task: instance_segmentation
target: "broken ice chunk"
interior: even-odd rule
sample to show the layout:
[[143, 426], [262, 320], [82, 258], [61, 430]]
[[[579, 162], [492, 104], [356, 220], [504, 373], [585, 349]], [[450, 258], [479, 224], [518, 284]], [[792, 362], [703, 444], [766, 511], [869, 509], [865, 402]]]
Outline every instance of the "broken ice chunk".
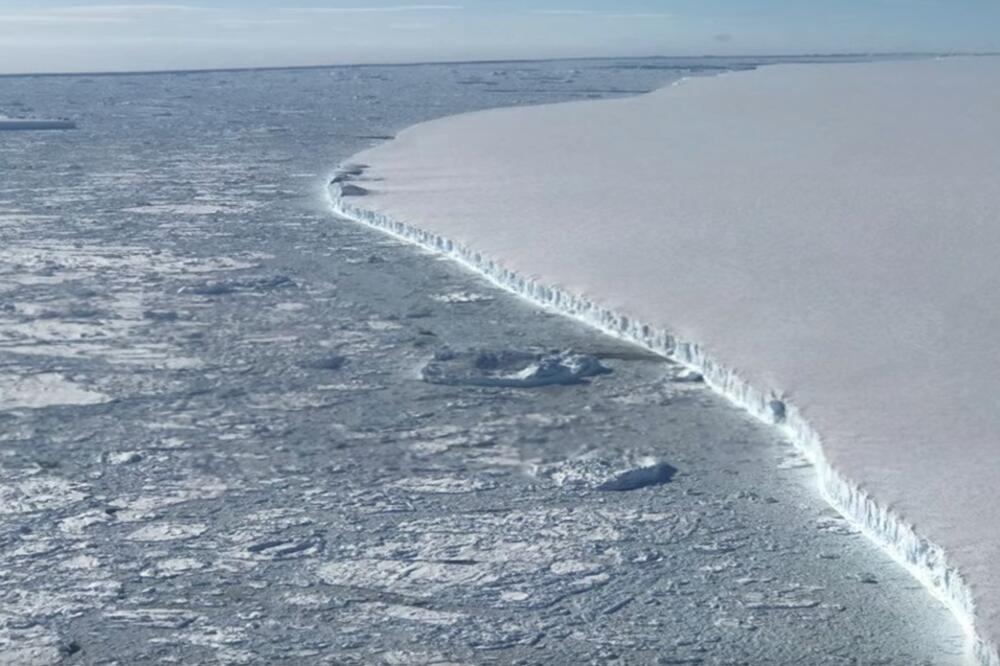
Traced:
[[628, 470], [601, 484], [597, 489], [605, 491], [628, 491], [654, 485], [658, 485], [669, 482], [677, 471], [674, 467], [666, 463], [659, 462], [649, 466]]
[[422, 378], [429, 383], [451, 385], [528, 388], [550, 385], [583, 383], [590, 377], [611, 372], [596, 357], [567, 351], [551, 354], [503, 351], [499, 352], [477, 350], [461, 353], [445, 350], [437, 354], [422, 370]]

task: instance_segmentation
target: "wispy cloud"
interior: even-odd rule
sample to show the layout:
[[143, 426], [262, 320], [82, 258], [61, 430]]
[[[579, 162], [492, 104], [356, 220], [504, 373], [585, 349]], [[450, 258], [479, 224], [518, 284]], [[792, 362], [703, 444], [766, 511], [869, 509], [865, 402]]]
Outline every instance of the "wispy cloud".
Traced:
[[125, 17], [67, 15], [44, 13], [35, 13], [33, 14], [16, 14], [0, 15], [0, 26], [10, 24], [33, 24], [37, 25], [77, 23], [130, 23], [132, 19]]
[[574, 9], [537, 9], [528, 12], [532, 14], [549, 15], [596, 15], [602, 13], [596, 10]]
[[205, 9], [199, 6], [179, 4], [104, 4], [100, 5], [86, 5], [51, 8], [45, 11], [53, 13], [112, 13], [123, 12], [127, 13], [146, 12], [179, 11], [194, 11]]
[[229, 27], [263, 27], [285, 25], [301, 25], [305, 23], [305, 18], [300, 18], [236, 17], [231, 18], [222, 18], [211, 21], [211, 24]]
[[361, 7], [327, 7], [305, 8], [287, 8], [283, 10], [288, 12], [322, 14], [356, 14], [389, 13], [424, 12], [464, 10], [464, 6], [438, 4], [440, 5], [408, 5]]
[[168, 13], [202, 11], [202, 8], [189, 5], [169, 4], [122, 4], [118, 5], [88, 5], [69, 7], [58, 7], [34, 10], [24, 13], [0, 14], [0, 24], [22, 23], [27, 24], [103, 23], [128, 23], [152, 15]]
[[99, 17], [128, 16], [141, 16], [153, 14], [209, 11], [205, 8], [191, 5], [175, 4], [107, 4], [105, 5], [86, 5], [70, 7], [58, 7], [40, 11], [35, 13], [58, 16]]
[[582, 9], [535, 9], [528, 13], [535, 15], [596, 17], [607, 18], [672, 18], [672, 15], [668, 13], [646, 12], [631, 12], [609, 11]]
[[123, 4], [100, 4], [33, 9], [23, 12], [0, 13], [0, 26], [31, 25], [42, 27], [48, 25], [56, 26], [80, 24], [95, 25], [103, 24], [112, 25], [156, 21], [177, 15], [195, 14], [215, 25], [224, 25], [230, 27], [242, 27], [290, 24], [303, 22], [310, 16], [387, 15], [414, 13], [449, 12], [463, 10], [464, 6], [451, 4], [428, 4], [365, 6], [276, 8], [270, 11], [241, 11], [225, 8], [170, 3], [148, 4], [127, 3]]

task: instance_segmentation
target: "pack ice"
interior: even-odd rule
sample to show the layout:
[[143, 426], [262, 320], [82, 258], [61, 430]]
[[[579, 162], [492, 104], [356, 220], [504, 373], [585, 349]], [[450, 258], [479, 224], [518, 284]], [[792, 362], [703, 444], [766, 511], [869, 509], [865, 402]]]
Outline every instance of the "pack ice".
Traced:
[[[701, 372], [710, 384], [760, 417], [778, 424], [813, 459], [828, 499], [906, 565], [967, 624], [978, 661], [996, 665], [1000, 623], [1000, 533], [994, 507], [1000, 475], [1000, 91], [1000, 57], [851, 64], [784, 65], [687, 81], [639, 98], [482, 112], [429, 122], [354, 158], [354, 171], [331, 185], [332, 202], [340, 213], [452, 256], [515, 292], [683, 361]], [[341, 191], [350, 178], [358, 189]]]

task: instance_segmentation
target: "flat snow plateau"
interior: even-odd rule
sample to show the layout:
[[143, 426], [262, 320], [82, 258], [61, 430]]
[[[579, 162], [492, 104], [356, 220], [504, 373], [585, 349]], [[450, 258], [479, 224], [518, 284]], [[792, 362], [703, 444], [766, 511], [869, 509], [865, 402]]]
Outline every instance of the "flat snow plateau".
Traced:
[[880, 63], [780, 66], [693, 80], [638, 98], [473, 113], [419, 125], [354, 159], [368, 166], [351, 196], [335, 197], [340, 212], [451, 251], [520, 292], [600, 324], [701, 367], [711, 383], [762, 416], [783, 424], [814, 457], [830, 500], [862, 523], [977, 629], [981, 659], [993, 662], [1000, 633], [1000, 525], [994, 512], [1000, 467], [1000, 102], [1000, 58], [982, 57]]

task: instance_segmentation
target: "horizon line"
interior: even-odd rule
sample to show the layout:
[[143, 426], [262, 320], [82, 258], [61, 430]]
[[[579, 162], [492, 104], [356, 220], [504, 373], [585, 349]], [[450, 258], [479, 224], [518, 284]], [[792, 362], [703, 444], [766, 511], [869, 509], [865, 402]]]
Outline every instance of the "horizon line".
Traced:
[[943, 57], [980, 56], [997, 56], [1000, 52], [922, 51], [861, 51], [857, 52], [743, 54], [728, 55], [712, 54], [691, 55], [599, 56], [576, 56], [545, 58], [517, 58], [503, 59], [437, 60], [375, 63], [352, 63], [299, 65], [215, 67], [180, 69], [123, 70], [104, 70], [69, 72], [48, 71], [42, 72], [18, 72], [0, 73], [0, 78], [55, 77], [70, 77], [77, 76], [102, 77], [140, 75], [163, 75], [252, 72], [295, 71], [369, 67], [410, 67], [440, 65], [470, 65], [598, 60], [701, 59], [782, 58], [818, 58], [934, 56]]

